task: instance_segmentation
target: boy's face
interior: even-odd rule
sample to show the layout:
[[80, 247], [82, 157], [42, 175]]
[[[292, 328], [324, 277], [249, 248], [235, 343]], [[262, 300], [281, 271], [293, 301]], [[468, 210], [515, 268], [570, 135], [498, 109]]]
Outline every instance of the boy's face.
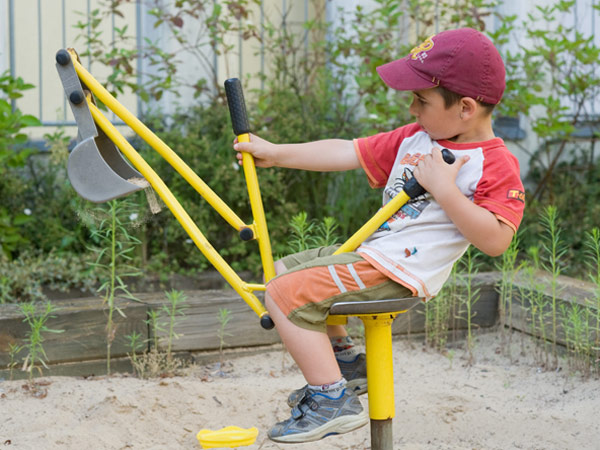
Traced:
[[443, 97], [436, 88], [413, 91], [413, 100], [409, 109], [410, 114], [416, 118], [417, 122], [428, 134], [434, 140], [450, 140], [461, 134], [463, 125], [460, 119], [461, 109], [461, 103], [457, 103], [446, 109]]

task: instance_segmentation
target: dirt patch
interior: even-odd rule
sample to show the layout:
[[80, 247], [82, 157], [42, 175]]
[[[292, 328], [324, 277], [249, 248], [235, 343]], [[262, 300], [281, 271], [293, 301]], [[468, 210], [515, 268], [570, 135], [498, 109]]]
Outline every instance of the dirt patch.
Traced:
[[[230, 425], [259, 428], [258, 440], [247, 449], [369, 449], [369, 426], [344, 435], [329, 437], [317, 443], [282, 445], [269, 441], [265, 434], [272, 424], [287, 417], [289, 413], [285, 400], [290, 391], [305, 383], [290, 357], [283, 350], [271, 350], [260, 354], [230, 360], [224, 367], [200, 366], [186, 369], [186, 376], [146, 380], [125, 376], [89, 378], [61, 377], [44, 377], [44, 396], [34, 396], [24, 388], [24, 381], [0, 381], [0, 448], [13, 449], [172, 449], [200, 449], [195, 436], [201, 428], [218, 429]], [[582, 381], [579, 377], [560, 372], [543, 372], [526, 357], [519, 354], [520, 339], [513, 352], [515, 362], [511, 363], [500, 351], [500, 337], [496, 332], [478, 336], [474, 365], [468, 366], [462, 348], [446, 356], [423, 349], [422, 344], [412, 341], [394, 341], [396, 416], [394, 420], [394, 449], [557, 449], [597, 449], [600, 438], [600, 422], [597, 417], [600, 392], [600, 380]], [[362, 396], [363, 404], [367, 406], [367, 396]]]

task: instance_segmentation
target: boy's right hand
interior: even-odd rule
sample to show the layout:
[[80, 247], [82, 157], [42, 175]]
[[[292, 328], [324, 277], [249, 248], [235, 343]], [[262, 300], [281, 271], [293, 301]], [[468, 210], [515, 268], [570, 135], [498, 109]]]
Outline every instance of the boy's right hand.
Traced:
[[234, 149], [238, 152], [237, 159], [242, 162], [242, 152], [247, 152], [254, 157], [255, 165], [259, 167], [279, 167], [323, 172], [349, 170], [361, 167], [360, 162], [354, 150], [354, 145], [351, 140], [333, 139], [294, 144], [275, 144], [250, 133], [250, 142], [239, 142], [234, 140]]
[[256, 166], [265, 168], [277, 165], [275, 160], [276, 150], [276, 145], [253, 134], [249, 134], [250, 138], [250, 142], [238, 142], [237, 138], [235, 138], [233, 147], [237, 153], [236, 157], [240, 165], [242, 165], [242, 152], [246, 152], [252, 155], [254, 158]]

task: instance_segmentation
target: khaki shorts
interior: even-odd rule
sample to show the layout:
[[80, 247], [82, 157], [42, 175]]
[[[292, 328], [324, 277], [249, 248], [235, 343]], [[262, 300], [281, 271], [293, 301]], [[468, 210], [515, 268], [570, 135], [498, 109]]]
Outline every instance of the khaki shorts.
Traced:
[[322, 332], [326, 332], [326, 321], [331, 304], [341, 301], [365, 301], [409, 297], [413, 295], [410, 289], [391, 280], [376, 269], [357, 253], [351, 252], [333, 255], [339, 245], [308, 250], [285, 257], [281, 261], [288, 270], [272, 279], [267, 285], [267, 291], [284, 314], [296, 325], [306, 329]]

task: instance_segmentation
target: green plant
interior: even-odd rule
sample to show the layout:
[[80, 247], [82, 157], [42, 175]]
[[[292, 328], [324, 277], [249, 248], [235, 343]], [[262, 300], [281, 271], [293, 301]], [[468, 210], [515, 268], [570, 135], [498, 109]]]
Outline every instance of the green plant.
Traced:
[[[503, 348], [508, 352], [508, 356], [511, 357], [510, 351], [512, 339], [513, 322], [513, 300], [514, 284], [515, 278], [521, 267], [521, 264], [517, 264], [517, 258], [519, 254], [519, 235], [517, 234], [511, 242], [507, 250], [505, 251], [496, 265], [497, 269], [501, 272], [501, 280], [498, 288], [499, 294], [499, 314], [500, 328], [504, 342]], [[505, 335], [506, 328], [508, 328], [508, 342], [506, 342]]]
[[593, 345], [594, 351], [593, 355], [595, 367], [598, 373], [600, 373], [600, 228], [594, 227], [591, 231], [587, 232], [585, 243], [586, 243], [587, 257], [586, 263], [588, 264], [589, 272], [589, 278], [595, 286], [595, 294], [594, 298], [588, 300], [587, 306], [592, 309], [592, 324], [589, 325], [593, 331]]
[[592, 310], [587, 306], [583, 306], [573, 303], [568, 306], [561, 305], [561, 311], [562, 323], [565, 335], [566, 346], [569, 357], [570, 365], [572, 371], [579, 371], [582, 375], [587, 377], [591, 374], [593, 359], [593, 341], [591, 334]]
[[[138, 357], [135, 352], [136, 348], [141, 344], [139, 340], [141, 336], [136, 333], [128, 337], [132, 351], [131, 361], [135, 372], [142, 378], [148, 378], [175, 373], [182, 365], [182, 361], [172, 357], [172, 342], [180, 337], [175, 332], [175, 327], [180, 316], [184, 316], [186, 308], [184, 304], [187, 300], [187, 296], [183, 291], [172, 290], [165, 293], [168, 303], [157, 309], [150, 309], [144, 324], [148, 325], [152, 344], [150, 349]], [[160, 335], [166, 335], [166, 352], [160, 349]], [[163, 320], [166, 315], [167, 321]]]
[[64, 252], [50, 251], [46, 253], [38, 251], [21, 251], [19, 255], [11, 261], [0, 257], [0, 304], [42, 300], [46, 299], [44, 287], [52, 291], [65, 292], [76, 289], [86, 292], [93, 292], [97, 283], [96, 274], [87, 266], [91, 257], [87, 254], [77, 254]]
[[473, 307], [480, 297], [480, 288], [474, 286], [473, 281], [473, 277], [478, 271], [477, 255], [470, 245], [460, 262], [464, 266], [465, 280], [465, 290], [464, 297], [462, 297], [466, 312], [467, 332], [467, 348], [469, 356], [469, 363], [472, 364], [474, 360], [473, 354], [473, 350], [475, 343], [473, 333], [473, 324], [472, 320], [476, 314], [473, 311]]
[[148, 311], [148, 318], [145, 322], [149, 327], [151, 333], [152, 339], [152, 349], [159, 353], [159, 339], [160, 333], [165, 331], [163, 324], [160, 319], [160, 311], [152, 309]]
[[546, 261], [542, 266], [551, 274], [551, 303], [552, 333], [551, 337], [552, 341], [552, 351], [555, 368], [558, 364], [557, 343], [557, 295], [559, 288], [559, 283], [558, 278], [561, 273], [560, 263], [562, 258], [567, 251], [561, 239], [561, 231], [558, 225], [557, 218], [557, 209], [553, 206], [547, 206], [541, 219], [543, 223], [546, 234], [546, 240], [541, 244], [546, 254]]
[[[77, 195], [70, 183], [67, 173], [67, 164], [71, 139], [63, 128], [44, 135], [45, 143], [48, 151], [32, 154], [27, 160], [26, 167], [20, 171], [19, 176], [23, 184], [23, 189], [19, 196], [31, 217], [38, 220], [28, 222], [22, 227], [23, 233], [31, 243], [30, 248], [34, 248], [42, 253], [54, 252], [59, 254], [68, 253], [84, 254], [90, 240], [90, 228], [86, 226], [86, 214], [91, 205]], [[40, 219], [44, 224], [43, 228], [39, 226]]]
[[43, 333], [61, 333], [65, 330], [50, 329], [47, 325], [48, 320], [55, 317], [53, 314], [58, 310], [52, 303], [48, 301], [43, 305], [37, 305], [33, 302], [21, 303], [20, 308], [25, 318], [22, 320], [27, 323], [29, 327], [26, 336], [23, 348], [27, 353], [23, 361], [23, 365], [22, 370], [29, 373], [29, 381], [32, 383], [34, 370], [37, 369], [42, 375], [42, 367], [47, 368], [46, 361], [47, 357], [43, 345], [45, 338]]
[[450, 323], [451, 312], [453, 299], [447, 292], [451, 289], [447, 289], [433, 299], [425, 303], [425, 334], [426, 344], [440, 352], [444, 352], [448, 341], [448, 330]]
[[32, 115], [24, 114], [18, 109], [14, 109], [8, 100], [14, 100], [23, 96], [22, 92], [35, 87], [27, 83], [20, 77], [14, 78], [6, 71], [0, 75], [0, 197], [4, 199], [0, 211], [0, 251], [5, 257], [12, 258], [13, 254], [21, 247], [27, 245], [29, 241], [22, 231], [22, 226], [33, 220], [26, 212], [26, 207], [21, 203], [7, 200], [13, 197], [15, 184], [20, 183], [14, 171], [24, 166], [29, 155], [33, 152], [32, 148], [27, 147], [27, 134], [20, 132], [24, 127], [41, 125], [40, 121]]
[[295, 253], [312, 248], [334, 245], [339, 239], [336, 232], [338, 225], [333, 217], [326, 217], [320, 222], [314, 220], [308, 220], [307, 212], [303, 211], [293, 216], [289, 224], [292, 236], [289, 242], [289, 251]]
[[125, 336], [128, 342], [129, 346], [131, 350], [130, 359], [131, 357], [132, 364], [135, 368], [138, 362], [137, 356], [137, 352], [142, 349], [144, 345], [144, 341], [141, 339], [142, 335], [136, 331], [134, 331], [130, 334]]
[[[105, 85], [114, 95], [129, 90], [136, 93], [145, 101], [152, 99], [159, 100], [166, 92], [180, 97], [186, 90], [195, 98], [208, 95], [214, 97], [219, 88], [222, 75], [213, 64], [213, 55], [217, 54], [225, 60], [227, 76], [230, 72], [230, 59], [237, 56], [233, 45], [228, 42], [231, 35], [239, 36], [245, 40], [259, 37], [257, 28], [253, 21], [251, 7], [259, 5], [258, 0], [227, 0], [216, 2], [201, 0], [180, 0], [168, 5], [158, 0], [147, 0], [149, 18], [155, 28], [161, 27], [166, 35], [179, 45], [166, 50], [159, 41], [153, 42], [147, 38], [141, 46], [127, 25], [111, 27], [112, 36], [108, 37], [104, 27], [106, 22], [117, 17], [124, 17], [123, 6], [129, 4], [130, 0], [114, 0], [102, 4], [85, 15], [76, 25], [80, 32], [76, 40], [83, 42], [85, 50], [80, 54], [91, 58], [110, 69]], [[208, 79], [185, 78], [179, 70], [184, 61], [191, 62], [202, 69], [193, 72], [210, 74]], [[132, 62], [141, 57], [145, 62], [144, 66], [153, 69], [143, 73], [144, 83], [139, 83], [136, 70]]]
[[596, 63], [600, 57], [600, 47], [595, 43], [593, 33], [587, 36], [578, 29], [576, 23], [569, 25], [564, 19], [573, 13], [577, 3], [573, 0], [559, 0], [546, 5], [537, 5], [522, 24], [527, 40], [527, 45], [522, 47], [522, 52], [518, 57], [520, 69], [514, 80], [512, 101], [516, 102], [520, 111], [529, 115], [532, 128], [539, 140], [539, 149], [533, 154], [530, 162], [533, 172], [537, 171], [535, 178], [536, 186], [530, 198], [540, 199], [545, 194], [549, 196], [549, 202], [553, 203], [553, 191], [547, 188], [554, 183], [555, 170], [576, 139], [574, 133], [575, 129], [590, 119], [588, 109], [600, 90], [600, 76], [595, 69]]
[[110, 376], [111, 348], [117, 331], [113, 316], [115, 311], [125, 318], [124, 312], [115, 304], [116, 295], [120, 294], [131, 299], [136, 299], [128, 290], [123, 278], [139, 276], [140, 272], [129, 264], [131, 258], [130, 254], [139, 240], [129, 233], [127, 224], [130, 220], [131, 206], [125, 201], [111, 200], [106, 208], [98, 208], [97, 212], [102, 218], [96, 229], [92, 230], [92, 235], [96, 237], [102, 247], [96, 247], [92, 249], [96, 254], [96, 261], [91, 264], [102, 283], [96, 291], [101, 294], [108, 308], [106, 332], [107, 352], [107, 372]]
[[9, 370], [9, 380], [13, 380], [13, 370], [18, 364], [17, 356], [24, 347], [20, 345], [13, 343], [9, 343], [8, 353], [9, 357], [9, 361], [7, 367]]
[[536, 341], [536, 362], [541, 366], [548, 368], [549, 364], [547, 325], [550, 301], [544, 293], [544, 285], [538, 278], [537, 274], [541, 267], [540, 255], [538, 247], [529, 247], [528, 252], [530, 260], [525, 263], [522, 270], [527, 283], [526, 287], [519, 288], [520, 295], [523, 306], [529, 313], [529, 319], [531, 326], [531, 335], [535, 337]]
[[178, 316], [183, 316], [185, 313], [185, 305], [183, 305], [187, 300], [187, 295], [181, 291], [174, 290], [165, 293], [170, 305], [163, 305], [163, 310], [169, 317], [167, 345], [167, 357], [172, 359], [172, 354], [171, 352], [173, 340], [179, 337], [174, 331], [174, 329]]

